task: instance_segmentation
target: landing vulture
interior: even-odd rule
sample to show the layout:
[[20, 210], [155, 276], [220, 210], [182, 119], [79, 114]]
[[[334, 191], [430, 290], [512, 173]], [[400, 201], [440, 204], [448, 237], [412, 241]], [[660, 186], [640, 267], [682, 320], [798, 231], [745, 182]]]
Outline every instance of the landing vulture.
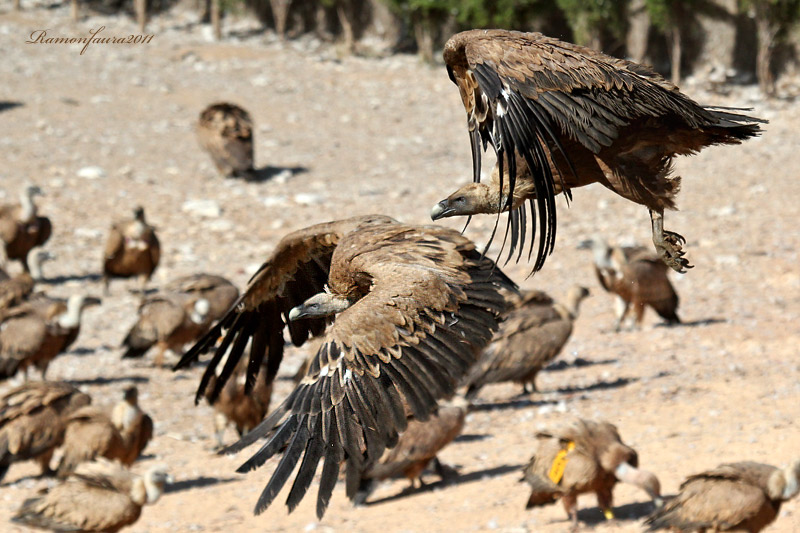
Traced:
[[59, 531], [90, 531], [115, 532], [137, 521], [145, 504], [152, 504], [158, 500], [171, 478], [163, 466], [152, 467], [142, 477], [117, 464], [106, 460], [81, 464], [74, 474], [64, 482], [51, 488], [42, 490], [35, 496], [25, 501], [11, 520], [28, 526]]
[[89, 404], [92, 399], [71, 385], [60, 382], [31, 382], [7, 392], [0, 398], [0, 480], [4, 477], [10, 465], [15, 462], [31, 459], [35, 459], [40, 463], [43, 473], [50, 473], [50, 461], [54, 451], [63, 441], [66, 418], [74, 411]]
[[769, 465], [752, 462], [743, 462], [721, 465], [717, 468], [688, 477], [680, 487], [680, 492], [646, 520], [648, 531], [667, 529], [678, 532], [712, 531], [743, 531], [758, 533], [777, 518], [782, 503], [796, 496], [800, 490], [800, 461], [797, 461], [784, 471]]
[[528, 385], [536, 391], [535, 378], [539, 371], [559, 354], [571, 335], [574, 322], [578, 315], [580, 303], [590, 293], [584, 287], [574, 286], [569, 291], [563, 304], [554, 302], [545, 292], [531, 291], [524, 295], [504, 320], [489, 346], [484, 350], [478, 362], [471, 370], [465, 382], [468, 388], [466, 397], [473, 398], [485, 384], [511, 381], [521, 383], [523, 387], [523, 394], [529, 394]]
[[250, 387], [262, 361], [266, 361], [268, 382], [274, 378], [282, 357], [285, 326], [294, 344], [301, 344], [311, 335], [322, 335], [329, 320], [333, 322], [300, 385], [261, 424], [228, 450], [238, 451], [269, 434], [270, 438], [239, 471], [248, 472], [285, 448], [283, 456], [256, 505], [256, 514], [266, 510], [287, 481], [295, 466], [301, 463], [286, 502], [292, 511], [306, 494], [320, 461], [324, 458], [317, 502], [317, 516], [323, 516], [344, 461], [348, 497], [355, 497], [363, 472], [379, 460], [386, 448], [393, 448], [411, 413], [419, 422], [429, 419], [439, 399], [450, 395], [496, 329], [498, 316], [507, 308], [500, 290], [514, 290], [514, 284], [458, 232], [443, 228], [405, 225], [384, 216], [371, 215], [312, 226], [286, 235], [253, 278], [247, 290], [232, 309], [179, 363], [179, 367], [190, 363], [222, 337], [198, 390], [198, 401], [224, 355], [228, 357], [211, 397], [218, 394], [235, 368], [247, 343], [252, 340], [248, 377]]
[[103, 260], [103, 279], [106, 295], [111, 277], [125, 278], [132, 277], [138, 277], [142, 291], [158, 265], [160, 258], [160, 244], [155, 232], [155, 228], [146, 223], [143, 207], [137, 206], [134, 210], [132, 219], [123, 220], [113, 223], [107, 239]]
[[547, 505], [561, 499], [565, 508], [573, 523], [573, 529], [577, 529], [577, 498], [580, 494], [594, 492], [597, 496], [598, 504], [608, 519], [613, 518], [612, 505], [613, 488], [619, 480], [642, 488], [659, 506], [661, 502], [659, 481], [652, 473], [638, 469], [638, 457], [636, 451], [622, 442], [616, 427], [608, 422], [578, 419], [561, 427], [535, 434], [536, 447], [532, 458], [524, 470], [524, 479], [532, 489], [526, 508]]
[[48, 240], [52, 232], [52, 226], [49, 218], [38, 215], [37, 208], [33, 197], [44, 194], [38, 186], [30, 185], [20, 195], [20, 204], [0, 205], [0, 238], [3, 242], [6, 259], [20, 260], [26, 272], [29, 271], [28, 254], [34, 247], [41, 246]]
[[644, 316], [645, 308], [649, 306], [670, 324], [677, 324], [681, 322], [677, 314], [679, 298], [667, 275], [667, 268], [657, 255], [642, 247], [628, 247], [610, 246], [602, 238], [595, 236], [591, 240], [581, 243], [581, 247], [592, 248], [596, 274], [600, 284], [606, 291], [616, 296], [616, 314], [615, 329], [619, 332], [632, 306], [634, 313], [635, 326], [640, 328]]
[[250, 177], [253, 171], [253, 122], [249, 113], [235, 104], [220, 102], [209, 106], [201, 112], [196, 128], [197, 137], [202, 148], [208, 152], [219, 172], [226, 177]]
[[[510, 257], [518, 243], [520, 256], [525, 238], [526, 212], [524, 201], [529, 200], [532, 220], [531, 254], [537, 225], [540, 235], [534, 271], [539, 270], [554, 246], [556, 230], [555, 194], [562, 191], [571, 199], [570, 188], [598, 182], [630, 201], [646, 206], [650, 211], [654, 244], [661, 258], [671, 267], [680, 272], [689, 266], [680, 245], [686, 241], [678, 234], [663, 230], [663, 211], [675, 208], [674, 198], [680, 187], [680, 178], [671, 174], [673, 156], [696, 153], [708, 145], [737, 144], [760, 133], [759, 119], [735, 113], [730, 109], [700, 106], [650, 68], [539, 34], [497, 30], [471, 30], [454, 35], [446, 42], [443, 54], [450, 79], [458, 86], [466, 112], [472, 150], [474, 184], [466, 185], [434, 207], [432, 218], [512, 211], [509, 222], [511, 234]], [[490, 184], [480, 183], [481, 145], [494, 147], [499, 161]]]

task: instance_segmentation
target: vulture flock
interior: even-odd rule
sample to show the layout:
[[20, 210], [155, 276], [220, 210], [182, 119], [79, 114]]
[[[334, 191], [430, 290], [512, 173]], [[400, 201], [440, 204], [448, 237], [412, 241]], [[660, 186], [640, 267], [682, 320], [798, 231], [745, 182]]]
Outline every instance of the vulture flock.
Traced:
[[[480, 389], [495, 383], [517, 382], [526, 396], [537, 392], [536, 377], [567, 344], [589, 289], [575, 285], [559, 302], [540, 290], [521, 291], [494, 260], [461, 233], [440, 226], [407, 224], [380, 214], [357, 216], [296, 229], [284, 236], [241, 292], [224, 277], [202, 273], [177, 278], [156, 291], [145, 289], [160, 260], [160, 243], [141, 206], [134, 209], [132, 218], [112, 223], [102, 259], [102, 283], [107, 296], [111, 278], [136, 278], [141, 298], [136, 320], [120, 344], [123, 358], [141, 358], [154, 348], [153, 366], [164, 366], [168, 351], [180, 358], [174, 369], [188, 368], [209, 353], [194, 399], [213, 405], [215, 442], [224, 454], [259, 445], [238, 472], [254, 470], [270, 462], [272, 470], [255, 505], [255, 513], [266, 511], [286, 486], [286, 506], [292, 512], [309, 491], [316, 494], [316, 515], [322, 518], [341, 479], [346, 498], [363, 505], [381, 480], [405, 476], [416, 489], [429, 465], [445, 480], [458, 473], [437, 460], [438, 453], [461, 434]], [[431, 219], [489, 214], [509, 213], [503, 244], [520, 261], [530, 234], [528, 258], [536, 272], [555, 249], [557, 194], [595, 182], [649, 209], [655, 249], [612, 247], [600, 236], [587, 240], [601, 288], [617, 296], [616, 330], [624, 326], [633, 307], [633, 327], [640, 327], [648, 305], [669, 324], [679, 324], [677, 295], [666, 273], [690, 268], [680, 235], [664, 229], [664, 210], [675, 208], [681, 178], [673, 174], [673, 157], [720, 144], [737, 144], [760, 133], [761, 120], [724, 108], [700, 106], [649, 68], [538, 34], [475, 29], [455, 35], [445, 45], [443, 60], [464, 104], [472, 150], [473, 180], [432, 207]], [[19, 204], [0, 206], [0, 229], [5, 261], [20, 260], [22, 271], [13, 276], [0, 270], [0, 380], [19, 375], [23, 382], [0, 396], [0, 476], [14, 463], [31, 459], [61, 480], [21, 503], [14, 522], [59, 531], [115, 531], [138, 520], [143, 505], [156, 502], [171, 478], [163, 465], [136, 474], [130, 469], [154, 435], [154, 421], [139, 407], [136, 387], [126, 388], [118, 405], [103, 407], [70, 383], [44, 381], [49, 362], [71, 347], [79, 333], [83, 308], [102, 303], [90, 294], [74, 294], [64, 301], [47, 296], [39, 288], [52, 223], [38, 213], [34, 198], [43, 192], [33, 184], [21, 191]], [[778, 517], [780, 505], [800, 491], [800, 462], [785, 469], [749, 462], [727, 464], [687, 478], [676, 497], [663, 497], [657, 476], [639, 467], [637, 451], [623, 443], [617, 427], [603, 420], [575, 420], [535, 433], [522, 480], [530, 486], [527, 508], [562, 501], [573, 528], [578, 526], [577, 497], [592, 492], [607, 519], [613, 518], [613, 489], [618, 481], [640, 488], [655, 505], [645, 527], [681, 531], [761, 530]], [[243, 108], [221, 101], [201, 112], [196, 137], [223, 176], [250, 178], [253, 173], [253, 120]], [[289, 395], [272, 403], [273, 388], [287, 345], [314, 347]], [[490, 144], [498, 157], [489, 183], [480, 183], [481, 155]], [[232, 424], [240, 439], [224, 447], [224, 432]], [[27, 379], [30, 365], [40, 370], [42, 380]]]

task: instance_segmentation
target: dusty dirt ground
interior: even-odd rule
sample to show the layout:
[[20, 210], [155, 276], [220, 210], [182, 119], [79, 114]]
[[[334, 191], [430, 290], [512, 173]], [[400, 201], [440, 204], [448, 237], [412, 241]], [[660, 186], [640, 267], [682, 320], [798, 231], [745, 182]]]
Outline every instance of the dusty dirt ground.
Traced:
[[[649, 313], [642, 331], [612, 333], [612, 299], [596, 284], [589, 255], [575, 246], [595, 233], [617, 242], [650, 242], [648, 212], [597, 186], [577, 190], [570, 207], [560, 198], [558, 246], [541, 273], [527, 279], [528, 265], [507, 265], [506, 271], [524, 287], [543, 289], [560, 298], [571, 284], [586, 284], [594, 294], [584, 303], [573, 336], [556, 366], [539, 376], [540, 394], [517, 398], [518, 386], [502, 385], [484, 387], [461, 438], [441, 453], [442, 461], [458, 469], [460, 476], [445, 485], [431, 472], [426, 489], [404, 494], [405, 479], [382, 484], [366, 507], [353, 509], [338, 486], [324, 520], [314, 518], [315, 485], [295, 513], [288, 515], [280, 497], [266, 513], [255, 518], [250, 511], [275, 462], [245, 476], [233, 472], [246, 456], [214, 456], [210, 407], [191, 403], [201, 369], [178, 373], [149, 367], [149, 361], [120, 361], [119, 342], [135, 319], [134, 282], [117, 281], [101, 307], [87, 310], [81, 335], [71, 350], [51, 364], [48, 378], [69, 380], [93, 395], [95, 404], [111, 405], [129, 383], [140, 386], [140, 402], [156, 421], [156, 435], [136, 471], [156, 462], [168, 462], [177, 481], [157, 504], [146, 509], [131, 531], [462, 531], [566, 531], [569, 527], [560, 505], [526, 511], [527, 487], [518, 482], [536, 430], [571, 415], [609, 419], [618, 426], [625, 441], [639, 450], [641, 465], [659, 474], [665, 494], [674, 493], [684, 476], [726, 461], [752, 460], [784, 466], [799, 455], [800, 375], [800, 233], [797, 229], [800, 106], [788, 101], [762, 102], [750, 87], [723, 97], [689, 84], [683, 88], [701, 103], [755, 107], [753, 114], [771, 120], [764, 135], [739, 147], [712, 148], [676, 164], [684, 180], [679, 212], [667, 215], [667, 227], [686, 236], [694, 270], [673, 279], [681, 298], [682, 327], [665, 328]], [[0, 100], [22, 104], [0, 112], [0, 190], [12, 201], [28, 179], [47, 190], [39, 208], [54, 221], [55, 232], [47, 247], [59, 258], [45, 266], [47, 293], [102, 292], [98, 277], [104, 236], [112, 219], [127, 215], [135, 204], [143, 204], [162, 241], [162, 262], [152, 286], [194, 271], [220, 272], [241, 286], [282, 235], [303, 225], [377, 211], [410, 223], [427, 223], [431, 206], [472, 176], [461, 100], [442, 67], [421, 66], [414, 57], [344, 58], [310, 40], [282, 44], [269, 34], [248, 34], [249, 22], [238, 25], [240, 37], [213, 44], [194, 14], [180, 11], [150, 23], [153, 41], [146, 45], [93, 45], [81, 56], [80, 45], [25, 45], [32, 30], [49, 28], [51, 35], [81, 36], [104, 24], [107, 36], [135, 34], [133, 21], [93, 16], [73, 25], [66, 7], [38, 8], [22, 1], [27, 10], [15, 15], [5, 3], [0, 14]], [[256, 123], [256, 155], [260, 181], [222, 180], [197, 144], [191, 129], [202, 106], [217, 100], [231, 100], [250, 110]], [[580, 498], [582, 529], [638, 532], [649, 507], [644, 494], [620, 485], [615, 494], [617, 520], [605, 522], [592, 495]], [[53, 481], [34, 478], [34, 464], [14, 464], [0, 487], [0, 531], [21, 531], [7, 521], [25, 497]], [[785, 504], [770, 532], [800, 532], [800, 499]], [[283, 365], [274, 403], [291, 390], [290, 377], [307, 351], [292, 349]], [[474, 220], [466, 235], [480, 242], [488, 237], [493, 219]], [[79, 176], [82, 168], [98, 166], [94, 179]]]

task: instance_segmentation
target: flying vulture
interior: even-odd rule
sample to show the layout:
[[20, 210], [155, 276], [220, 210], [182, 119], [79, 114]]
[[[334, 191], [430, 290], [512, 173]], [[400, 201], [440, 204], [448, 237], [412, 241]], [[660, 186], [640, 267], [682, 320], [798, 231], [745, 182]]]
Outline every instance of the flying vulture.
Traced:
[[151, 467], [143, 476], [134, 474], [117, 463], [101, 460], [81, 464], [73, 475], [61, 484], [40, 491], [36, 496], [26, 499], [11, 521], [29, 526], [60, 531], [90, 531], [115, 532], [137, 521], [144, 505], [156, 502], [163, 492], [166, 485], [172, 481], [164, 466]]
[[721, 465], [717, 468], [688, 477], [680, 487], [680, 492], [646, 520], [648, 531], [667, 529], [678, 532], [733, 531], [746, 531], [750, 533], [758, 533], [777, 518], [782, 503], [796, 496], [800, 490], [800, 461], [796, 461], [786, 470], [755, 462], [743, 462]]
[[4, 242], [5, 258], [21, 261], [26, 272], [29, 272], [28, 256], [31, 249], [44, 244], [49, 238], [52, 232], [52, 226], [49, 218], [38, 215], [36, 206], [33, 197], [44, 194], [39, 187], [34, 185], [28, 185], [20, 195], [20, 204], [0, 205], [0, 239]]
[[31, 382], [6, 392], [0, 399], [0, 480], [4, 477], [10, 465], [14, 462], [33, 459], [40, 463], [43, 473], [50, 473], [50, 461], [56, 448], [63, 442], [66, 418], [73, 412], [91, 403], [90, 396], [81, 392], [73, 386], [62, 382], [44, 382]]
[[[555, 194], [562, 192], [571, 199], [570, 188], [598, 182], [627, 199], [647, 207], [651, 215], [653, 241], [660, 257], [679, 273], [689, 266], [682, 249], [683, 237], [663, 229], [663, 210], [674, 209], [681, 178], [671, 175], [673, 156], [696, 153], [705, 147], [718, 144], [737, 144], [760, 133], [762, 120], [735, 113], [730, 109], [698, 105], [650, 68], [539, 34], [499, 30], [473, 30], [455, 34], [445, 45], [443, 54], [450, 79], [458, 86], [466, 112], [472, 150], [474, 180], [437, 204], [431, 214], [433, 218], [510, 211], [511, 245], [509, 259], [519, 243], [519, 259], [525, 238], [526, 212], [524, 201], [529, 200], [532, 223], [530, 254], [537, 225], [539, 233], [538, 251], [533, 271], [539, 270], [554, 247], [556, 230]], [[489, 143], [496, 151], [498, 161], [490, 184], [480, 183], [481, 152]]]
[[524, 479], [532, 489], [526, 508], [550, 504], [560, 499], [572, 521], [573, 529], [577, 529], [577, 498], [580, 494], [594, 492], [597, 496], [598, 504], [608, 519], [613, 518], [612, 505], [613, 489], [618, 480], [642, 488], [657, 504], [661, 504], [659, 480], [652, 473], [638, 469], [638, 457], [636, 451], [622, 442], [616, 427], [608, 422], [578, 419], [570, 423], [550, 431], [536, 433], [536, 447], [533, 456], [524, 470]]
[[574, 286], [569, 291], [564, 304], [555, 303], [545, 292], [531, 291], [523, 294], [515, 309], [511, 311], [502, 323], [491, 344], [485, 348], [478, 362], [471, 370], [465, 382], [468, 388], [466, 396], [473, 399], [485, 384], [513, 381], [523, 384], [523, 394], [529, 394], [528, 385], [536, 392], [535, 378], [539, 371], [559, 354], [571, 335], [574, 322], [577, 318], [580, 302], [590, 294], [584, 287]]
[[222, 102], [210, 105], [201, 112], [196, 128], [197, 138], [202, 148], [208, 152], [219, 172], [226, 177], [250, 177], [253, 172], [253, 122], [249, 113], [235, 104]]
[[619, 332], [632, 306], [635, 314], [634, 318], [636, 327], [641, 326], [646, 306], [652, 307], [669, 324], [677, 324], [681, 322], [677, 314], [679, 299], [667, 275], [667, 268], [657, 255], [642, 247], [626, 247], [610, 246], [601, 238], [597, 236], [579, 246], [583, 248], [591, 248], [594, 259], [596, 273], [601, 286], [608, 292], [616, 295], [616, 314], [615, 329]]
[[248, 342], [252, 341], [247, 385], [251, 388], [258, 368], [266, 361], [268, 383], [274, 378], [282, 357], [285, 325], [294, 344], [300, 345], [311, 335], [326, 335], [302, 382], [261, 424], [226, 451], [238, 451], [269, 434], [269, 440], [239, 471], [253, 470], [283, 449], [282, 458], [255, 506], [258, 514], [269, 506], [300, 462], [286, 505], [293, 510], [307, 492], [320, 461], [324, 458], [317, 502], [317, 516], [324, 515], [343, 461], [345, 465], [347, 494], [352, 500], [359, 487], [362, 473], [381, 458], [385, 449], [397, 445], [398, 433], [406, 429], [408, 414], [424, 423], [436, 409], [438, 399], [451, 395], [497, 327], [497, 319], [507, 306], [500, 290], [514, 290], [514, 283], [458, 232], [440, 227], [407, 225], [377, 214], [315, 225], [286, 235], [250, 282], [248, 289], [224, 318], [185, 355], [178, 367], [186, 365], [221, 340], [198, 388], [197, 401], [205, 395], [207, 385], [224, 355], [228, 358], [211, 394], [212, 402], [232, 374]]
[[12, 377], [20, 370], [24, 372], [26, 377], [30, 366], [38, 367], [44, 380], [49, 364], [57, 355], [66, 351], [77, 338], [80, 331], [82, 311], [87, 307], [100, 304], [100, 299], [80, 294], [69, 296], [67, 302], [39, 295], [18, 306], [0, 313], [0, 380]]
[[160, 244], [155, 232], [155, 228], [147, 224], [145, 219], [144, 210], [140, 205], [134, 209], [133, 218], [116, 222], [112, 225], [107, 239], [103, 262], [103, 283], [107, 294], [111, 277], [129, 278], [138, 276], [142, 293], [147, 282], [150, 278], [158, 265], [160, 257]]

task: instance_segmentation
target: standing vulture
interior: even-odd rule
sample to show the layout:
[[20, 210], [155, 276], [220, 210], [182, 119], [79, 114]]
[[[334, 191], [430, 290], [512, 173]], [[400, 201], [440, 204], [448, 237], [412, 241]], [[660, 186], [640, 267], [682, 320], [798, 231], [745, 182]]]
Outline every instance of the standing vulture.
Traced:
[[150, 278], [158, 265], [160, 257], [160, 244], [155, 232], [155, 228], [146, 223], [144, 209], [138, 205], [133, 212], [135, 218], [116, 222], [112, 226], [109, 233], [104, 254], [103, 273], [104, 291], [108, 295], [108, 288], [111, 277], [138, 277], [140, 281], [140, 287], [143, 294], [146, 283]]
[[4, 394], [0, 399], [0, 480], [4, 477], [10, 465], [15, 462], [31, 459], [35, 459], [40, 463], [43, 473], [50, 473], [50, 461], [54, 451], [63, 441], [66, 418], [76, 410], [91, 403], [91, 398], [68, 383], [43, 381], [27, 383]]
[[129, 386], [123, 392], [123, 400], [117, 403], [114, 407], [111, 414], [111, 421], [121, 434], [127, 453], [126, 457], [121, 460], [125, 464], [132, 464], [142, 453], [153, 436], [154, 426], [152, 418], [142, 411], [138, 403], [138, 390], [136, 386]]
[[65, 420], [66, 427], [62, 449], [62, 456], [57, 469], [57, 476], [64, 479], [73, 472], [79, 464], [101, 457], [122, 462], [127, 455], [122, 437], [105, 410], [91, 405], [77, 410], [69, 415]]
[[492, 342], [484, 351], [478, 362], [471, 370], [465, 382], [468, 387], [467, 397], [472, 399], [485, 384], [513, 381], [523, 384], [523, 394], [529, 394], [528, 385], [536, 392], [535, 379], [538, 372], [558, 355], [571, 335], [574, 322], [577, 317], [581, 301], [590, 294], [584, 287], [574, 286], [569, 291], [564, 304], [555, 303], [545, 292], [533, 291], [524, 294], [514, 310], [510, 312], [501, 325]]
[[21, 261], [26, 272], [29, 272], [28, 255], [33, 247], [41, 246], [48, 240], [52, 232], [52, 226], [49, 218], [38, 215], [36, 206], [33, 200], [36, 195], [43, 195], [42, 191], [38, 186], [30, 185], [20, 194], [20, 204], [0, 205], [0, 238], [4, 244], [5, 258]]
[[38, 296], [19, 306], [10, 309], [0, 314], [0, 380], [12, 377], [20, 370], [24, 371], [27, 378], [28, 367], [34, 366], [39, 369], [44, 380], [49, 363], [59, 354], [66, 351], [76, 339], [80, 330], [82, 312], [88, 306], [100, 304], [100, 299], [83, 295], [73, 295], [65, 302], [43, 296]]
[[777, 518], [782, 503], [796, 496], [800, 490], [800, 461], [796, 461], [786, 470], [755, 462], [743, 462], [721, 465], [714, 469], [691, 476], [682, 483], [679, 493], [647, 519], [648, 531], [667, 529], [678, 532], [733, 531], [745, 531], [751, 533], [758, 533]]
[[2, 311], [21, 304], [29, 297], [33, 290], [35, 282], [43, 278], [41, 268], [44, 261], [53, 257], [47, 252], [38, 248], [33, 248], [28, 255], [29, 271], [24, 271], [12, 278], [0, 278], [0, 311]]
[[620, 481], [634, 485], [647, 492], [657, 505], [661, 505], [659, 481], [652, 473], [638, 469], [638, 457], [636, 451], [623, 443], [615, 426], [605, 421], [599, 422], [580, 419], [551, 431], [537, 433], [534, 455], [524, 469], [524, 481], [531, 485], [532, 490], [526, 508], [554, 503], [560, 498], [573, 523], [573, 529], [577, 529], [577, 496], [592, 491], [597, 495], [598, 504], [608, 519], [613, 518], [612, 505], [612, 492], [615, 484]]
[[196, 129], [197, 138], [202, 148], [208, 152], [219, 172], [226, 177], [250, 177], [253, 172], [253, 122], [249, 113], [240, 107], [230, 103], [221, 102], [210, 105], [201, 112]]
[[593, 253], [596, 273], [601, 286], [608, 292], [616, 295], [616, 314], [615, 329], [619, 331], [631, 307], [634, 309], [636, 328], [641, 326], [646, 306], [650, 306], [669, 324], [677, 324], [681, 322], [677, 314], [679, 299], [667, 275], [667, 268], [657, 255], [642, 247], [610, 247], [601, 237], [593, 237], [591, 240], [581, 243], [581, 247], [590, 247]]
[[[534, 271], [539, 270], [554, 246], [556, 227], [555, 195], [562, 191], [571, 199], [570, 188], [597, 182], [651, 211], [653, 241], [661, 259], [678, 272], [689, 266], [681, 246], [685, 239], [678, 234], [663, 230], [663, 211], [676, 208], [674, 200], [680, 186], [680, 178], [671, 174], [673, 156], [696, 153], [708, 145], [737, 144], [759, 133], [762, 120], [734, 113], [730, 109], [700, 106], [650, 68], [539, 34], [497, 30], [473, 30], [456, 34], [446, 42], [443, 54], [450, 79], [458, 86], [466, 112], [472, 150], [474, 183], [464, 186], [432, 208], [432, 218], [512, 211], [509, 222], [512, 237], [509, 258], [519, 242], [522, 253], [526, 222], [525, 200], [529, 200], [532, 218], [538, 219], [539, 242]], [[481, 146], [493, 145], [498, 162], [490, 184], [480, 183]], [[535, 234], [531, 231], [531, 254]]]
[[315, 225], [286, 235], [252, 279], [246, 292], [224, 318], [185, 355], [178, 367], [189, 363], [223, 336], [200, 384], [197, 400], [205, 394], [207, 383], [225, 354], [228, 358], [211, 395], [213, 401], [235, 368], [247, 343], [252, 340], [247, 380], [250, 388], [262, 361], [266, 361], [268, 383], [275, 377], [282, 356], [285, 325], [294, 344], [301, 344], [311, 335], [322, 335], [328, 322], [332, 323], [302, 382], [262, 423], [227, 451], [238, 451], [269, 434], [269, 440], [239, 470], [246, 473], [284, 449], [282, 458], [254, 508], [257, 514], [268, 508], [302, 458], [286, 503], [292, 511], [306, 494], [320, 461], [324, 458], [317, 502], [317, 516], [323, 516], [336, 482], [341, 463], [345, 462], [347, 496], [352, 499], [360, 486], [361, 475], [398, 441], [398, 433], [406, 429], [408, 414], [424, 423], [436, 409], [438, 399], [451, 395], [497, 327], [497, 320], [507, 307], [500, 290], [514, 290], [514, 283], [457, 232], [439, 227], [405, 225], [384, 216], [372, 215]]
[[80, 465], [74, 474], [64, 482], [51, 488], [42, 489], [33, 498], [26, 499], [11, 521], [29, 526], [58, 531], [90, 531], [115, 532], [137, 521], [144, 505], [156, 502], [162, 494], [167, 483], [172, 481], [164, 466], [151, 467], [142, 477], [111, 461], [97, 461]]
[[239, 289], [227, 279], [221, 276], [204, 273], [197, 273], [174, 279], [163, 287], [165, 292], [191, 295], [207, 300], [209, 304], [208, 319], [209, 324], [218, 320], [226, 313], [239, 296]]
[[412, 488], [423, 487], [422, 472], [433, 459], [438, 474], [444, 478], [444, 466], [438, 461], [437, 454], [462, 433], [469, 404], [464, 398], [456, 397], [450, 404], [442, 406], [424, 422], [409, 418], [406, 430], [401, 433], [397, 445], [385, 451], [380, 460], [362, 475], [360, 487], [353, 503], [363, 504], [381, 480], [402, 475], [410, 480]]

